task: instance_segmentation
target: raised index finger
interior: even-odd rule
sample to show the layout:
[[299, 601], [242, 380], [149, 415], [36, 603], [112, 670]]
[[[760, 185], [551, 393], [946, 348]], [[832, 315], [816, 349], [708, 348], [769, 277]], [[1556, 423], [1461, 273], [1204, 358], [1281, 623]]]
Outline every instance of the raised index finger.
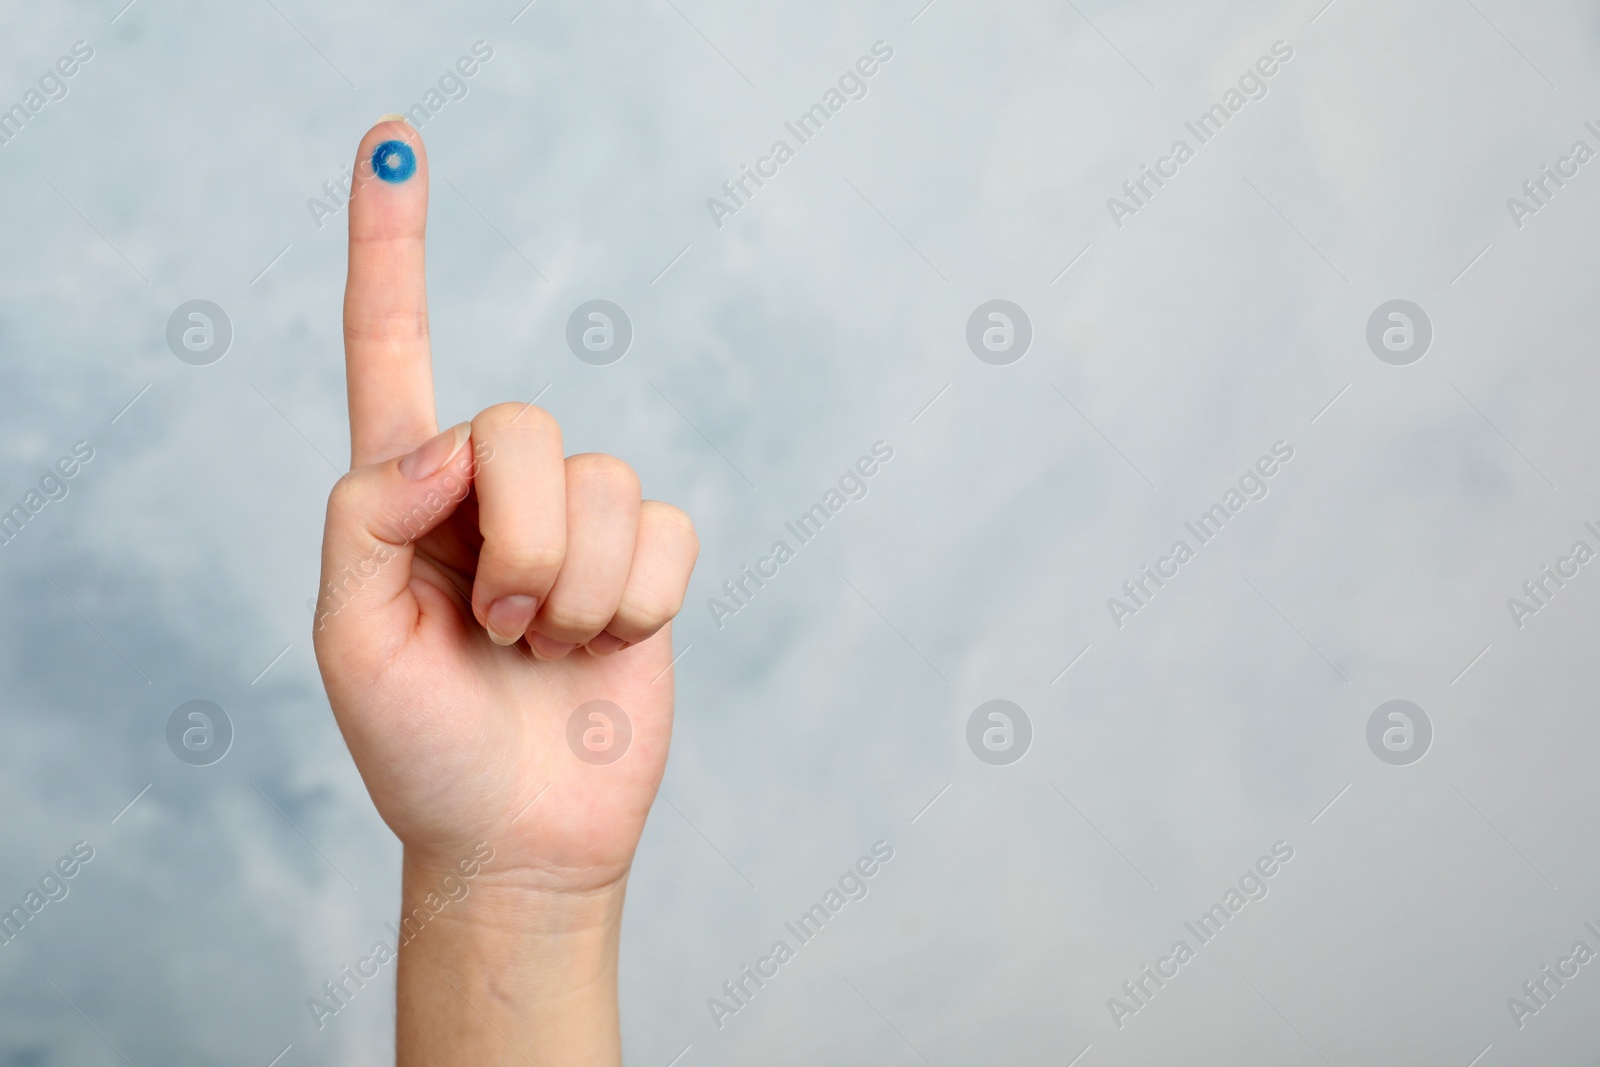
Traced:
[[359, 144], [349, 210], [349, 262], [344, 307], [344, 327], [353, 466], [365, 465], [408, 452], [436, 433], [425, 282], [424, 249], [428, 186], [427, 161], [419, 133], [402, 120], [384, 120], [368, 131]]

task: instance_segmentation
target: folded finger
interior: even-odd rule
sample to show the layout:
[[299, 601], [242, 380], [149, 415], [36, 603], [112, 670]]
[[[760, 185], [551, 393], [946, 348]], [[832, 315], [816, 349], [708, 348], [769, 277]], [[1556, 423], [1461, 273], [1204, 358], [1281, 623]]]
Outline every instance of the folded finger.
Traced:
[[556, 658], [597, 636], [614, 616], [623, 595], [635, 547], [641, 510], [640, 485], [636, 472], [615, 457], [585, 453], [566, 460], [566, 494], [567, 550], [558, 576], [528, 635], [531, 648], [544, 658]]
[[520, 639], [557, 580], [568, 551], [566, 470], [562, 456], [562, 436], [557, 422], [543, 409], [520, 403], [506, 403], [484, 410], [473, 422], [473, 438], [480, 451], [476, 481], [479, 531], [483, 537], [472, 594], [473, 613], [498, 644], [511, 644]]
[[617, 610], [601, 634], [586, 643], [590, 652], [605, 655], [650, 638], [670, 621], [681, 609], [700, 546], [690, 518], [682, 510], [660, 501], [643, 501], [630, 569]]

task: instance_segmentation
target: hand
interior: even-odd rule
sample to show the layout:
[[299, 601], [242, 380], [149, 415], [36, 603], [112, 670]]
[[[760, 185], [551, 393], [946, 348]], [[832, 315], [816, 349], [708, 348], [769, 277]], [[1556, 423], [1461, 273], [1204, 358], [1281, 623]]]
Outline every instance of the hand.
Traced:
[[[327, 514], [314, 645], [332, 709], [377, 810], [405, 846], [407, 889], [453, 867], [486, 841], [495, 852], [480, 881], [495, 888], [494, 923], [518, 925], [516, 901], [530, 902], [526, 926], [572, 924], [550, 916], [568, 900], [611, 898], [595, 914], [610, 923], [667, 758], [672, 712], [670, 621], [681, 605], [699, 546], [690, 520], [672, 505], [642, 500], [636, 474], [618, 459], [594, 453], [563, 458], [561, 431], [550, 414], [523, 402], [490, 406], [471, 421], [438, 433], [433, 401], [424, 273], [428, 164], [418, 133], [401, 121], [384, 121], [363, 137], [349, 213], [350, 253], [344, 315], [353, 469], [334, 486]], [[632, 740], [623, 758], [605, 766], [585, 762], [568, 745], [568, 719], [592, 699], [612, 702], [631, 720]], [[458, 923], [481, 912], [452, 905], [440, 914]]]

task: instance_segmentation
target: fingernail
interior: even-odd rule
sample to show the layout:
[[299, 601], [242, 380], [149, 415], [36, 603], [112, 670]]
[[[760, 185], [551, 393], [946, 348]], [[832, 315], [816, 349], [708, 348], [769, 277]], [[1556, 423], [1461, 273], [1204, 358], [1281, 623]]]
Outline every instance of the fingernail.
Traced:
[[535, 615], [538, 605], [537, 598], [525, 595], [508, 595], [495, 600], [490, 606], [486, 614], [485, 628], [494, 642], [502, 646], [514, 645], [522, 636]]
[[548, 660], [556, 660], [565, 656], [577, 646], [571, 643], [558, 642], [543, 635], [535, 632], [528, 635], [529, 644], [538, 658]]
[[586, 647], [592, 654], [604, 656], [618, 652], [628, 647], [629, 643], [607, 632], [603, 632], [588, 643]]
[[406, 121], [405, 115], [397, 113], [388, 113], [380, 116], [379, 122], [401, 121], [402, 122]]
[[472, 423], [465, 422], [442, 432], [402, 458], [399, 463], [400, 472], [407, 478], [413, 480], [422, 480], [432, 476], [445, 467], [470, 437]]

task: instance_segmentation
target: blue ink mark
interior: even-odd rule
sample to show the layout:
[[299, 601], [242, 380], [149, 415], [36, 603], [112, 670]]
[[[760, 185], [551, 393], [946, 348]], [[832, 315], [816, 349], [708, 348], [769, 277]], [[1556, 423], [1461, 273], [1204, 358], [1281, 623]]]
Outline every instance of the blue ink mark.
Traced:
[[416, 159], [412, 148], [401, 140], [389, 140], [380, 144], [374, 149], [371, 159], [373, 169], [378, 177], [388, 182], [397, 183], [407, 180], [416, 172]]

